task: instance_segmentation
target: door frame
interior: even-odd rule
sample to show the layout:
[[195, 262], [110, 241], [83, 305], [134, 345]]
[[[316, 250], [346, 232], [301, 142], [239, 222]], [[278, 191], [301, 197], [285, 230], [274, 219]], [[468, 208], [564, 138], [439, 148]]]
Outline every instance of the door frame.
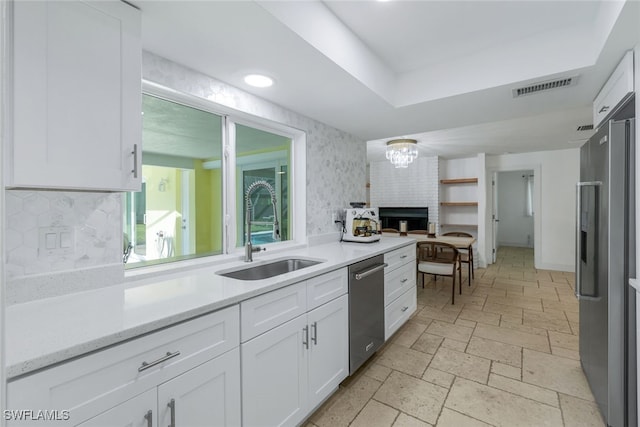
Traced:
[[492, 209], [491, 215], [492, 231], [492, 250], [491, 263], [495, 263], [497, 259], [497, 239], [499, 223], [498, 206], [498, 176], [499, 172], [493, 172], [491, 176], [492, 182], [492, 191], [491, 193], [493, 198], [491, 203]]
[[[523, 164], [504, 166], [498, 166], [487, 168], [486, 175], [492, 179], [487, 179], [487, 196], [485, 226], [485, 230], [493, 230], [493, 224], [492, 213], [494, 205], [493, 183], [493, 178], [496, 177], [498, 172], [507, 172], [527, 170], [532, 170], [534, 177], [533, 209], [534, 225], [534, 264], [535, 268], [540, 268], [541, 262], [541, 254], [539, 249], [542, 241], [541, 218], [540, 214], [541, 210], [541, 206], [542, 168], [540, 163], [525, 163]], [[486, 253], [493, 254], [495, 249], [495, 239], [486, 239]], [[495, 262], [493, 256], [487, 257], [487, 261]]]

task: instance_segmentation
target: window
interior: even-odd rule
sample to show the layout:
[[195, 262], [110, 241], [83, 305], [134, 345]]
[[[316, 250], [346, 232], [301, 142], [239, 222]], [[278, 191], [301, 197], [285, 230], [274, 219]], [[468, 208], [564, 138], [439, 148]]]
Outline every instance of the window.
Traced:
[[[125, 194], [123, 220], [125, 259], [128, 267], [150, 265], [233, 252], [234, 248], [244, 246], [246, 239], [246, 211], [245, 194], [250, 185], [257, 181], [265, 181], [273, 188], [277, 203], [274, 213], [271, 195], [267, 189], [260, 187], [253, 191], [250, 198], [252, 207], [251, 219], [252, 244], [268, 244], [276, 242], [273, 231], [274, 218], [278, 217], [281, 242], [293, 239], [294, 221], [292, 217], [292, 176], [293, 148], [296, 132], [288, 133], [276, 125], [272, 128], [246, 120], [237, 123], [229, 116], [208, 111], [218, 105], [171, 92], [167, 97], [154, 94], [143, 94], [142, 191]], [[236, 219], [225, 224], [224, 217]], [[225, 151], [229, 154], [226, 161], [223, 155]], [[229, 149], [225, 150], [225, 135]]]
[[533, 208], [533, 194], [534, 176], [529, 174], [523, 176], [525, 183], [525, 216], [530, 217], [534, 215]]
[[236, 180], [238, 184], [236, 190], [236, 203], [243, 208], [237, 210], [237, 246], [243, 246], [246, 242], [246, 215], [247, 211], [246, 192], [250, 185], [257, 181], [265, 181], [274, 189], [276, 197], [275, 212], [271, 197], [268, 190], [263, 187], [259, 187], [250, 196], [252, 211], [251, 219], [252, 225], [252, 244], [258, 244], [271, 243], [276, 241], [273, 235], [273, 227], [274, 217], [278, 218], [279, 224], [280, 240], [288, 240], [289, 236], [290, 213], [288, 192], [289, 184], [289, 176], [288, 172], [290, 159], [291, 139], [283, 136], [242, 125], [237, 124], [235, 133], [236, 149]]

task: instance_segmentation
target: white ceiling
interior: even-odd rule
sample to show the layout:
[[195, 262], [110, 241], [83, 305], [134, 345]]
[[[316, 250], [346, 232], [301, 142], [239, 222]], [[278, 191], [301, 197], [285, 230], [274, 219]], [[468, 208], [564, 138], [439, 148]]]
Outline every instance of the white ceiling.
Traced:
[[[207, 1], [133, 0], [143, 13], [143, 48], [368, 141], [369, 160], [383, 159], [384, 141], [397, 136], [417, 138], [421, 153], [457, 157], [483, 152], [492, 154], [570, 148], [570, 142], [590, 137], [590, 133], [576, 132], [576, 126], [591, 123], [591, 102], [625, 51], [640, 42], [640, 1], [546, 1], [540, 0], [474, 1]], [[577, 85], [515, 99], [511, 95], [512, 88], [553, 78], [578, 75]], [[249, 71], [270, 74], [277, 83], [269, 89], [254, 89], [241, 80]]]

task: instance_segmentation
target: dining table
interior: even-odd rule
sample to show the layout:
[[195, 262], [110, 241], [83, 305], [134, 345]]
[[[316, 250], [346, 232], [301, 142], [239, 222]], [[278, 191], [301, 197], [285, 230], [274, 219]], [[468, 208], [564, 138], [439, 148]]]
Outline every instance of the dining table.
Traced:
[[[469, 249], [476, 241], [476, 237], [464, 237], [452, 236], [436, 235], [435, 237], [431, 237], [426, 234], [414, 234], [408, 233], [405, 237], [410, 237], [414, 239], [419, 242], [422, 241], [429, 241], [434, 242], [447, 243], [453, 245], [457, 248], [462, 249]], [[402, 235], [398, 233], [383, 232], [381, 236], [393, 236], [398, 237]]]

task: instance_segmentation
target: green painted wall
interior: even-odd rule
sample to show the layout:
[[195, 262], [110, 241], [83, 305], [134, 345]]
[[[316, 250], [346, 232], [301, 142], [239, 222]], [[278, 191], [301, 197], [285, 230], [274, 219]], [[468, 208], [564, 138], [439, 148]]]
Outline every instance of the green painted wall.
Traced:
[[208, 253], [222, 253], [222, 188], [221, 169], [215, 169], [207, 170], [202, 167], [203, 162], [199, 160], [194, 160], [195, 176], [195, 200], [197, 201], [195, 212], [196, 245], [195, 249], [197, 254]]

